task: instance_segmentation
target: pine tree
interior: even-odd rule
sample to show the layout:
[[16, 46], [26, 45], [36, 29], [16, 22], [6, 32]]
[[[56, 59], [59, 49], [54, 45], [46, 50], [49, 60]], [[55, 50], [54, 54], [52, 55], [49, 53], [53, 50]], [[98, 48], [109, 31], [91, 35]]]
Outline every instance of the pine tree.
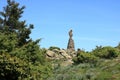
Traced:
[[[29, 37], [31, 33], [31, 29], [33, 29], [33, 25], [31, 23], [28, 27], [26, 24], [26, 21], [20, 21], [20, 19], [22, 16], [23, 11], [25, 7], [24, 6], [20, 7], [19, 8], [19, 3], [17, 3], [13, 0], [7, 0], [7, 6], [3, 8], [3, 10], [4, 11], [0, 12], [0, 66], [0, 80], [36, 80], [46, 80], [51, 74], [51, 72], [52, 68], [50, 63], [48, 63], [45, 55], [46, 51], [45, 49], [41, 49], [39, 45], [38, 46], [39, 40], [34, 41]], [[25, 64], [21, 63], [24, 62]]]
[[25, 7], [26, 6], [19, 7], [19, 3], [16, 3], [14, 0], [10, 1], [12, 0], [7, 0], [7, 4], [9, 4], [5, 7], [4, 7], [2, 12], [0, 12], [0, 31], [7, 33], [8, 33], [8, 34], [12, 32], [13, 34], [13, 32], [17, 34], [18, 42], [18, 46], [22, 46], [30, 41], [30, 37], [29, 36], [31, 32], [31, 29], [33, 29], [33, 25], [32, 24], [28, 25], [30, 26], [26, 25], [26, 21], [20, 21], [21, 16], [22, 18], [23, 11]]

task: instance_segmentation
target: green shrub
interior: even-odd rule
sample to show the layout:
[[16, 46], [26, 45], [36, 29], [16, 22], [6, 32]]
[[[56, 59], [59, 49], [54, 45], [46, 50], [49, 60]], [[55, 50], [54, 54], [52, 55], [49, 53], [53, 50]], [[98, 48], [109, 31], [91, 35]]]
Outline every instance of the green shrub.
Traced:
[[73, 60], [75, 64], [84, 63], [96, 63], [98, 59], [98, 58], [93, 55], [94, 54], [82, 52], [80, 53], [78, 53], [76, 57], [73, 58]]
[[112, 74], [111, 73], [106, 71], [102, 71], [102, 72], [99, 73], [101, 74], [97, 75], [96, 80], [115, 80], [113, 79], [112, 78]]
[[91, 52], [96, 56], [102, 58], [104, 58], [108, 59], [117, 57], [119, 53], [118, 49], [108, 46], [106, 47], [98, 47], [94, 50]]
[[20, 48], [17, 48], [13, 51], [9, 53], [13, 56], [15, 56], [21, 59], [22, 60], [27, 61], [27, 66], [28, 64], [30, 69], [28, 74], [31, 76], [26, 78], [30, 79], [29, 78], [34, 80], [38, 79], [36, 80], [42, 79], [40, 80], [44, 80], [51, 75], [52, 71], [51, 73], [52, 67], [51, 65], [49, 61], [48, 63], [46, 57], [45, 59], [45, 54], [46, 50], [42, 49], [40, 49], [39, 45], [37, 45], [36, 41], [31, 42], [33, 41], [29, 42], [29, 43], [25, 45]]
[[22, 79], [22, 80], [26, 79], [29, 75], [29, 65], [27, 65], [26, 61], [21, 60], [18, 58], [14, 56], [15, 57], [13, 57], [7, 53], [0, 53], [0, 80], [17, 80]]
[[60, 50], [60, 48], [58, 47], [52, 46], [48, 49], [51, 50], [57, 49]]

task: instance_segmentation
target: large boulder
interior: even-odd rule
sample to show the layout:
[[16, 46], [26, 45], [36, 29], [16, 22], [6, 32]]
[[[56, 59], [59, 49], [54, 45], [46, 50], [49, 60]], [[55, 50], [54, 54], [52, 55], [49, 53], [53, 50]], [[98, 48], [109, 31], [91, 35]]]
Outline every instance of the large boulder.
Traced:
[[74, 51], [70, 53], [69, 54], [68, 50], [63, 49], [59, 50], [58, 49], [54, 49], [52, 50], [47, 50], [46, 54], [47, 58], [52, 59], [59, 59], [57, 60], [62, 59], [69, 60], [73, 58], [75, 55], [75, 51]]
[[53, 51], [47, 50], [46, 54], [48, 58], [49, 57], [54, 57], [55, 55], [55, 53]]
[[60, 50], [59, 53], [64, 57], [67, 59], [71, 59], [72, 57], [71, 56], [67, 54], [65, 50]]

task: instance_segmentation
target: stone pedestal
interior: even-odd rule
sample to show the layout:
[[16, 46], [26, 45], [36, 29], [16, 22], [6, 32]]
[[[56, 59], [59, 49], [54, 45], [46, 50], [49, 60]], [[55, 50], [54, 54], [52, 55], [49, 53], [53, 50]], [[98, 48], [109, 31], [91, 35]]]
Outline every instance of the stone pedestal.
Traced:
[[75, 50], [74, 45], [74, 41], [71, 37], [68, 42], [68, 44], [67, 49], [71, 51], [74, 51]]

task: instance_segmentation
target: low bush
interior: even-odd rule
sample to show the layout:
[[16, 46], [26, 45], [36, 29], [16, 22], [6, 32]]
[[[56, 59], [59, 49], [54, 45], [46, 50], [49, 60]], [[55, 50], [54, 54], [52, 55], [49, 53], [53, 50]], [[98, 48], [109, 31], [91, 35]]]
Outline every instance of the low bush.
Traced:
[[74, 63], [76, 64], [83, 63], [96, 63], [98, 59], [97, 57], [90, 53], [80, 52], [82, 53], [78, 53], [76, 57], [73, 58]]
[[57, 49], [60, 50], [60, 48], [58, 47], [52, 46], [48, 49], [51, 50]]
[[117, 57], [119, 54], [119, 53], [118, 49], [108, 46], [104, 47], [98, 47], [94, 50], [91, 52], [96, 56], [102, 58], [109, 59]]

